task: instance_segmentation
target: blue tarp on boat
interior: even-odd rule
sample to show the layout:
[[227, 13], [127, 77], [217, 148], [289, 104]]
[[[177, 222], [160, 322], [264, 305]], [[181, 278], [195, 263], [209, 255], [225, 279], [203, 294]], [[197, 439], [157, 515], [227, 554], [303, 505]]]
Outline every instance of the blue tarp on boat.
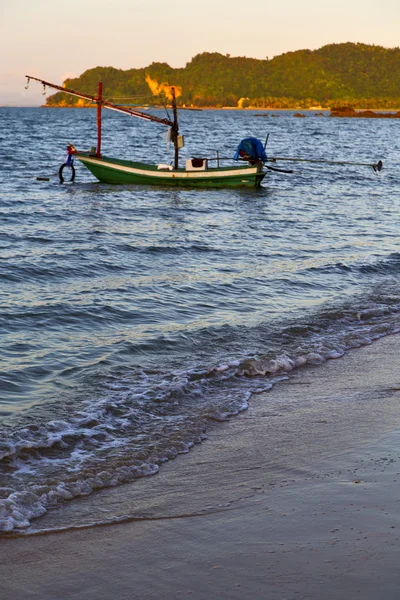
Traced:
[[263, 162], [267, 162], [267, 156], [265, 152], [264, 146], [259, 139], [254, 137], [249, 137], [251, 138], [246, 138], [241, 141], [238, 146], [235, 154], [233, 158], [236, 161], [240, 159], [248, 160], [249, 157], [255, 161], [255, 162], [259, 160]]

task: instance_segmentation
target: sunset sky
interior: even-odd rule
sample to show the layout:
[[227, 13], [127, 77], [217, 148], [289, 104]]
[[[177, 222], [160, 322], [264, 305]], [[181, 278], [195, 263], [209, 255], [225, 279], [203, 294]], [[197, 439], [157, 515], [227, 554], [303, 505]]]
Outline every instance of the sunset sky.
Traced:
[[43, 103], [40, 86], [32, 84], [29, 90], [24, 89], [25, 82], [24, 75], [29, 74], [60, 84], [66, 77], [77, 76], [87, 69], [98, 66], [112, 66], [122, 69], [145, 67], [154, 61], [167, 62], [174, 67], [182, 67], [196, 54], [206, 51], [261, 59], [304, 48], [315, 49], [327, 44], [351, 41], [393, 47], [400, 46], [400, 0], [363, 0], [324, 2], [317, 0], [288, 0], [281, 2], [258, 0], [247, 2], [236, 0], [203, 0], [196, 2], [185, 0], [74, 0], [59, 2], [52, 0], [0, 0], [0, 105], [39, 105]]

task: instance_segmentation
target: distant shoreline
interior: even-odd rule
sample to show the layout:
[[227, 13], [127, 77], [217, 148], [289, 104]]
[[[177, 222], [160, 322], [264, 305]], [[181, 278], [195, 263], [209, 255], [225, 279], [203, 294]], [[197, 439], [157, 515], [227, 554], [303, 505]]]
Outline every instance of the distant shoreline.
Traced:
[[[223, 107], [213, 106], [185, 107], [178, 107], [178, 110], [200, 111], [215, 110], [240, 111], [257, 111], [272, 112], [277, 111], [284, 112], [288, 111], [311, 112], [329, 112], [333, 109], [330, 107], [322, 107], [302, 108], [298, 107], [284, 108], [262, 108], [250, 106], [245, 108], [224, 106]], [[373, 111], [379, 113], [386, 113], [395, 112], [400, 110], [397, 106], [392, 108], [386, 108], [382, 109], [374, 108], [355, 108], [354, 110], [357, 112]], [[95, 106], [67, 106], [55, 105], [53, 106], [43, 105], [39, 108], [68, 108], [91, 109], [97, 108]], [[164, 106], [135, 106], [135, 108], [140, 110], [151, 109], [164, 109]]]
[[[213, 110], [236, 111], [257, 111], [261, 113], [263, 112], [267, 114], [273, 112], [289, 112], [326, 113], [330, 113], [332, 109], [329, 107], [323, 107], [301, 108], [297, 107], [285, 108], [275, 108], [243, 107], [233, 107], [225, 106], [221, 107], [213, 106], [207, 106], [203, 107], [178, 107], [178, 110], [206, 111]], [[23, 108], [58, 109], [95, 109], [97, 106], [73, 106], [51, 105], [36, 105], [28, 106], [6, 105], [0, 105], [0, 108], [15, 108], [19, 109]], [[394, 107], [390, 108], [355, 108], [356, 113], [370, 111], [380, 114], [394, 113], [400, 111], [400, 107]], [[135, 106], [138, 110], [157, 109], [163, 109], [163, 106]]]

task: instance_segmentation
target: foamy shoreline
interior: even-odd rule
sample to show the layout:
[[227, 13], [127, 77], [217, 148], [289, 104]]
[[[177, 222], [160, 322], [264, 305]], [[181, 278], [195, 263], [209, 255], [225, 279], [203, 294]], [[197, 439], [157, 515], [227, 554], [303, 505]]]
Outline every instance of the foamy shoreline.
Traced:
[[400, 335], [392, 335], [323, 365], [298, 371], [270, 392], [253, 397], [247, 413], [208, 432], [209, 441], [164, 466], [158, 475], [129, 485], [141, 521], [44, 536], [0, 540], [0, 573], [3, 595], [9, 600], [69, 598], [107, 599], [112, 598], [245, 598], [292, 599], [305, 597], [315, 599], [359, 598], [391, 600], [398, 597], [399, 519], [398, 488], [400, 481], [400, 376]]

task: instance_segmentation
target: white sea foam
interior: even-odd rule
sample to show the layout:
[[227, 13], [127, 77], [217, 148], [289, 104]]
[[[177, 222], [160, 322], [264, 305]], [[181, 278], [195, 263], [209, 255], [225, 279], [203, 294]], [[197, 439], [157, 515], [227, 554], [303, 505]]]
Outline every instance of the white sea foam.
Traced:
[[[86, 409], [77, 411], [69, 418], [53, 420], [40, 426], [23, 428], [0, 443], [0, 460], [7, 461], [11, 471], [8, 480], [15, 480], [16, 487], [0, 488], [0, 531], [22, 530], [28, 528], [32, 520], [45, 514], [49, 508], [106, 487], [116, 486], [157, 472], [160, 464], [189, 451], [193, 445], [205, 439], [204, 424], [209, 420], [224, 421], [247, 409], [251, 395], [268, 391], [280, 380], [287, 379], [293, 370], [308, 365], [318, 365], [332, 359], [340, 358], [348, 350], [366, 345], [381, 337], [399, 330], [397, 323], [388, 319], [388, 310], [377, 307], [358, 312], [356, 318], [344, 317], [340, 320], [343, 326], [324, 330], [314, 326], [305, 330], [306, 336], [298, 346], [292, 344], [291, 350], [279, 353], [274, 356], [260, 356], [222, 362], [215, 367], [177, 372], [160, 381], [144, 376], [136, 389], [132, 390], [125, 380], [123, 386], [107, 386], [112, 395], [83, 402]], [[152, 431], [159, 426], [164, 443], [159, 447], [152, 441], [154, 447], [142, 461], [135, 458], [135, 449], [145, 442], [148, 428]], [[35, 474], [44, 480], [39, 485], [31, 481], [27, 490], [17, 490], [19, 482]], [[181, 406], [189, 403], [194, 416], [181, 411]], [[171, 433], [170, 442], [165, 434], [168, 429]]]

